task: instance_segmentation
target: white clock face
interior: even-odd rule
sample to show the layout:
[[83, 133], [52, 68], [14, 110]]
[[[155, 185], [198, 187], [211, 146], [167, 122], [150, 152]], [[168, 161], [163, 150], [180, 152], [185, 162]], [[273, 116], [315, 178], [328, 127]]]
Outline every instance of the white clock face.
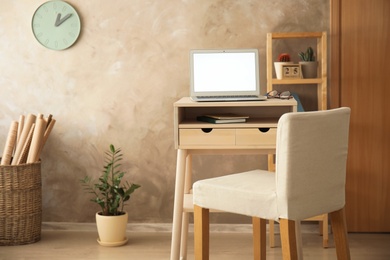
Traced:
[[38, 42], [49, 49], [58, 50], [62, 50], [68, 48], [74, 44], [79, 36], [81, 28], [81, 25], [79, 17], [76, 11], [72, 6], [65, 2], [56, 0], [57, 1], [50, 1], [46, 2], [40, 6], [38, 8], [35, 12], [32, 19], [32, 27], [33, 33]]

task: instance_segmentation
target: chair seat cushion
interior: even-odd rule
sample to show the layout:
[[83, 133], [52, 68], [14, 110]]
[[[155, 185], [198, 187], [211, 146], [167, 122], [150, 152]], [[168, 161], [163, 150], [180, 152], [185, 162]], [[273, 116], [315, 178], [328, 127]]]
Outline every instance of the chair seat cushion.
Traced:
[[253, 216], [268, 219], [278, 219], [276, 197], [276, 182], [274, 173], [262, 170], [255, 170], [246, 172], [208, 179], [198, 181], [193, 184], [193, 203], [204, 208], [230, 212], [249, 216]]

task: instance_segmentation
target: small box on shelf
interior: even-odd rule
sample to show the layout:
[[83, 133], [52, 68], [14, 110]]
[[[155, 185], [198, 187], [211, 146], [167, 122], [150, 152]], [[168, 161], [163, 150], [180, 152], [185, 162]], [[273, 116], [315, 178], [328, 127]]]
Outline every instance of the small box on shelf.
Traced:
[[290, 78], [288, 79], [295, 78], [302, 78], [302, 72], [300, 64], [284, 64], [286, 65], [282, 65], [282, 79], [283, 79]]

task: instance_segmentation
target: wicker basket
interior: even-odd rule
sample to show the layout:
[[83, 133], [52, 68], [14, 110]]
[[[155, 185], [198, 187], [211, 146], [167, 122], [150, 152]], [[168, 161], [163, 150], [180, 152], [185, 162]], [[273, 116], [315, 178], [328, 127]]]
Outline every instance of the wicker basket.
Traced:
[[20, 245], [32, 243], [39, 241], [41, 236], [42, 212], [41, 170], [41, 162], [25, 164], [14, 166], [0, 166], [0, 246], [16, 245]]

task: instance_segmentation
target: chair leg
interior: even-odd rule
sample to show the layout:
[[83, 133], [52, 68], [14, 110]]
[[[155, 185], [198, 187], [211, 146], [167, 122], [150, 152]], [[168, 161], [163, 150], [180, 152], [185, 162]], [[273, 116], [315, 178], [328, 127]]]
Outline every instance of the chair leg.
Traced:
[[254, 217], [252, 218], [253, 230], [253, 236], [254, 256], [254, 260], [265, 260], [266, 258], [266, 220], [261, 218]]
[[336, 247], [337, 259], [340, 260], [351, 260], [348, 240], [346, 223], [345, 216], [345, 209], [343, 208], [341, 209], [333, 212], [329, 214], [331, 221], [334, 239]]
[[281, 236], [282, 248], [283, 260], [298, 260], [297, 243], [296, 239], [295, 226], [295, 221], [286, 219], [280, 219], [280, 232]]
[[194, 205], [194, 242], [195, 260], [209, 260], [209, 210], [196, 205]]

